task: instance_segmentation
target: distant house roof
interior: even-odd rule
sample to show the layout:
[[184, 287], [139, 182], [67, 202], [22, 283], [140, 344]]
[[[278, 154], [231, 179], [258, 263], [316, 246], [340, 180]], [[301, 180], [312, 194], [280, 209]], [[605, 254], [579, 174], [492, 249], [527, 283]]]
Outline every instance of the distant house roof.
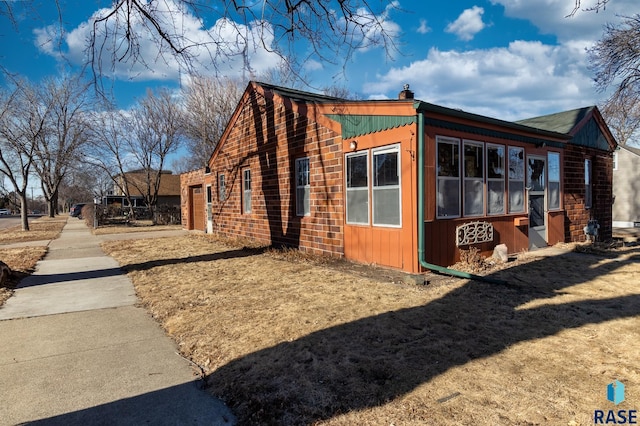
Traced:
[[624, 146], [620, 146], [620, 148], [624, 149], [638, 156], [640, 156], [640, 148], [630, 147], [632, 146], [626, 145], [622, 145]]
[[[160, 177], [160, 184], [158, 194], [158, 196], [180, 196], [180, 175], [174, 175], [166, 171], [162, 171]], [[146, 183], [146, 174], [142, 171], [136, 171], [132, 172], [128, 172], [124, 174], [125, 178], [129, 184], [130, 196], [141, 196], [144, 194], [139, 190], [145, 187]]]

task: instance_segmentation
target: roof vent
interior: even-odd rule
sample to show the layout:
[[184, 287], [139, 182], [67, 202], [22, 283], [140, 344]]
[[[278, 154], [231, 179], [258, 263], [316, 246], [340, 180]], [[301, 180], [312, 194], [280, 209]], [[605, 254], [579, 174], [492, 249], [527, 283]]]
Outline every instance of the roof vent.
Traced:
[[409, 89], [409, 84], [404, 84], [403, 89], [398, 95], [398, 99], [402, 100], [407, 99], [414, 99], [414, 93], [410, 90]]

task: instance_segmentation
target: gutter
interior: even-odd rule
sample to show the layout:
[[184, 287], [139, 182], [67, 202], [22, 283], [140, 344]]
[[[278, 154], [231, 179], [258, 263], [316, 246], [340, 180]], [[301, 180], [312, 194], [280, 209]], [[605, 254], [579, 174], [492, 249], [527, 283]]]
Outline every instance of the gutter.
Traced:
[[424, 186], [424, 170], [425, 160], [424, 137], [424, 117], [423, 112], [418, 111], [418, 136], [417, 141], [418, 145], [417, 149], [418, 163], [418, 252], [418, 259], [421, 266], [427, 269], [438, 273], [466, 279], [481, 281], [496, 284], [506, 284], [505, 281], [490, 278], [440, 266], [425, 261], [425, 237], [424, 214], [425, 207]]

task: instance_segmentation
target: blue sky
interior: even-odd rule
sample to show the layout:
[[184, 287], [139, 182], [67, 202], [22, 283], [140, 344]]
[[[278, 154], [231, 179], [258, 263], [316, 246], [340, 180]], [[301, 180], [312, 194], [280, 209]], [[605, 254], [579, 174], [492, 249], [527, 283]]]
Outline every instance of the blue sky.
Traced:
[[[364, 99], [395, 98], [405, 82], [411, 85], [417, 99], [506, 120], [515, 120], [599, 103], [607, 95], [595, 92], [585, 50], [601, 37], [603, 24], [621, 21], [619, 16], [640, 13], [638, 0], [612, 0], [604, 11], [597, 12], [578, 12], [574, 17], [566, 18], [575, 0], [506, 0], [472, 1], [398, 0], [392, 7], [380, 8], [378, 18], [383, 18], [387, 29], [398, 34], [398, 52], [389, 59], [381, 48], [358, 49], [343, 70], [341, 59], [336, 65], [310, 60], [305, 63], [307, 76], [315, 87], [333, 85], [344, 86]], [[36, 10], [26, 9], [21, 1], [12, 2], [18, 24], [18, 32], [10, 24], [5, 16], [0, 16], [0, 64], [9, 71], [27, 76], [34, 80], [58, 73], [61, 64], [79, 65], [82, 61], [87, 25], [94, 13], [111, 2], [94, 0], [62, 1], [63, 38], [59, 48], [50, 42], [58, 31], [58, 15], [52, 1], [35, 0]], [[125, 109], [136, 97], [143, 97], [146, 88], [161, 85], [178, 88], [181, 76], [175, 63], [154, 63], [153, 72], [130, 64], [119, 65], [114, 71], [114, 92], [119, 105]], [[258, 73], [277, 63], [277, 56], [259, 49], [252, 53], [253, 67]], [[214, 23], [205, 18], [202, 23], [185, 14], [185, 30], [193, 38], [201, 37], [204, 29], [211, 29]], [[242, 75], [238, 62], [221, 65], [220, 72], [236, 77]], [[141, 53], [151, 60], [157, 56], [154, 45], [145, 41], [141, 46]], [[584, 8], [596, 0], [583, 0]], [[173, 0], [163, 0], [171, 8]]]

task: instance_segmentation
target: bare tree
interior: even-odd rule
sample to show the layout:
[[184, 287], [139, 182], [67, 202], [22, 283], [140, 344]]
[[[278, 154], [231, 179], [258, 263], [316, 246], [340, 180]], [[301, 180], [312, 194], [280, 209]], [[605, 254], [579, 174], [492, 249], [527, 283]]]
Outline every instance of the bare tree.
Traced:
[[184, 90], [183, 124], [187, 150], [189, 154], [188, 161], [188, 168], [192, 169], [204, 167], [207, 163], [228, 123], [243, 93], [243, 88], [239, 82], [228, 79], [217, 80], [206, 78], [193, 78]]
[[89, 85], [81, 80], [80, 76], [66, 76], [59, 78], [50, 78], [44, 81], [39, 89], [39, 101], [49, 107], [49, 112], [45, 130], [37, 140], [34, 152], [34, 168], [40, 180], [44, 196], [49, 208], [49, 216], [53, 218], [58, 211], [58, 191], [61, 183], [71, 166], [79, 160], [79, 154], [80, 150], [87, 140], [87, 113], [89, 106]]
[[8, 91], [0, 89], [0, 173], [8, 178], [20, 200], [21, 224], [24, 231], [29, 231], [27, 193], [28, 185], [32, 170], [36, 148], [44, 133], [49, 111], [48, 105], [41, 103], [35, 86], [24, 80], [14, 80], [12, 90]]
[[599, 90], [604, 91], [613, 86], [615, 89], [603, 108], [603, 112], [616, 135], [620, 144], [625, 144], [630, 135], [637, 129], [640, 124], [638, 101], [640, 97], [640, 14], [625, 18], [620, 24], [606, 24], [603, 36], [589, 52], [589, 59], [591, 68], [594, 73], [596, 85]]
[[[115, 0], [93, 17], [87, 50], [87, 57], [96, 82], [120, 63], [137, 64], [153, 70], [157, 59], [195, 76], [197, 68], [208, 65], [210, 73], [229, 60], [240, 59], [248, 72], [253, 72], [251, 61], [253, 51], [260, 49], [277, 54], [291, 64], [303, 63], [309, 60], [331, 63], [348, 61], [356, 50], [382, 45], [390, 57], [396, 49], [397, 27], [388, 20], [390, 10], [399, 8], [397, 2], [362, 0], [333, 0], [295, 1], [265, 0], [251, 4], [235, 1], [177, 0], [148, 1], [144, 0]], [[0, 2], [0, 12], [13, 19], [16, 5], [11, 2]], [[147, 59], [142, 52], [149, 40], [156, 45], [158, 55]], [[205, 23], [213, 25], [195, 39], [190, 37], [190, 29]], [[37, 6], [34, 0], [22, 0], [19, 7], [30, 7], [37, 16]], [[59, 25], [63, 28], [64, 18], [63, 2], [56, 0], [59, 14]], [[60, 40], [52, 40], [54, 45], [60, 46]], [[297, 52], [305, 52], [302, 57], [297, 57]]]
[[631, 92], [626, 92], [610, 99], [602, 105], [602, 113], [617, 142], [621, 145], [625, 145], [631, 140], [633, 135], [640, 129], [640, 94]]
[[181, 111], [179, 106], [168, 90], [162, 89], [155, 93], [149, 90], [146, 97], [139, 101], [138, 105], [132, 110], [128, 123], [126, 139], [129, 145], [129, 150], [139, 167], [136, 174], [141, 175], [141, 178], [123, 176], [130, 186], [134, 186], [143, 197], [145, 204], [149, 209], [152, 217], [155, 222], [155, 212], [163, 169], [167, 156], [177, 150], [182, 142], [183, 134]]
[[[596, 0], [595, 4], [594, 4], [583, 9], [585, 11], [595, 11], [596, 13], [601, 10], [605, 10], [607, 4], [612, 0]], [[571, 12], [566, 17], [571, 17], [575, 15], [579, 11], [582, 9], [582, 0], [574, 0], [575, 2], [574, 7]]]
[[130, 152], [130, 145], [126, 139], [127, 118], [124, 112], [109, 108], [94, 113], [91, 119], [91, 129], [89, 135], [89, 146], [84, 155], [84, 160], [94, 168], [109, 176], [113, 185], [117, 187], [126, 200], [129, 207], [129, 213], [133, 218], [133, 208], [134, 204], [132, 199], [128, 181], [122, 178], [126, 172], [137, 166]]

